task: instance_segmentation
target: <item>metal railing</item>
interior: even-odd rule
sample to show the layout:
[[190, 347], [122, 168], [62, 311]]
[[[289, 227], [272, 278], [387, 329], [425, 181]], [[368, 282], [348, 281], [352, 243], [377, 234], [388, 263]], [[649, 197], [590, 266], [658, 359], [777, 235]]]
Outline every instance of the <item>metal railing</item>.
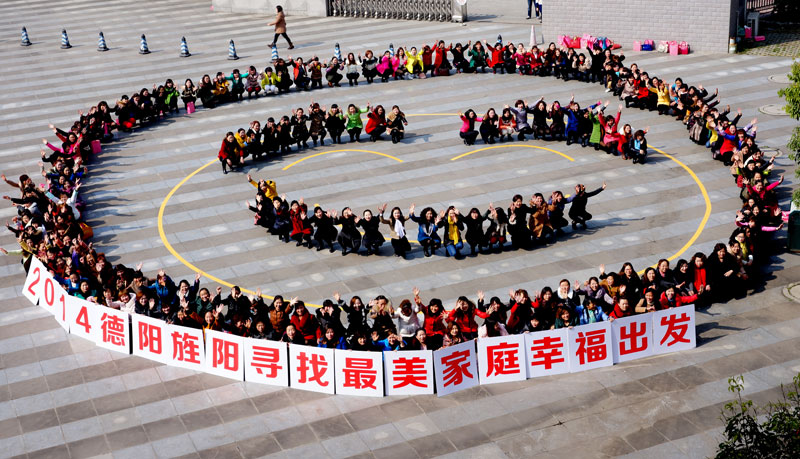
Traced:
[[327, 10], [329, 16], [368, 18], [397, 19], [428, 21], [451, 21], [453, 13], [452, 0], [410, 0], [396, 1], [374, 0], [327, 0]]
[[746, 5], [748, 11], [757, 11], [763, 13], [767, 13], [772, 12], [775, 6], [775, 0], [747, 0]]

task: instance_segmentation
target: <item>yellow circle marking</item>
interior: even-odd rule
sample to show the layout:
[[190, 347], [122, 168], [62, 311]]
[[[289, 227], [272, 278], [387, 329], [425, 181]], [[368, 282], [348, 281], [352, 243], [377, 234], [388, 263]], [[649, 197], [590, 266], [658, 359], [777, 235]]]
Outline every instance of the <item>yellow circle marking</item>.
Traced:
[[481, 151], [504, 148], [531, 148], [543, 150], [554, 153], [567, 159], [573, 163], [575, 159], [567, 155], [556, 150], [550, 148], [532, 145], [516, 144], [509, 144], [507, 145], [497, 145], [480, 148], [469, 152], [464, 153], [455, 157], [451, 158], [451, 161], [454, 161]]
[[306, 160], [325, 155], [340, 152], [359, 152], [368, 153], [381, 156], [392, 159], [398, 162], [403, 162], [402, 160], [394, 156], [379, 152], [370, 150], [354, 149], [339, 149], [337, 150], [325, 151], [310, 155], [306, 156], [291, 163], [283, 168], [282, 170], [285, 171], [296, 165], [301, 163]]
[[[712, 204], [707, 191], [704, 185], [691, 168], [684, 163], [673, 156], [657, 148], [651, 147], [649, 148], [668, 158], [680, 166], [690, 175], [697, 185], [701, 192], [705, 203], [705, 210], [704, 215], [698, 227], [693, 235], [678, 252], [667, 258], [669, 262], [679, 257], [690, 248], [699, 237], [706, 225], [710, 217], [712, 209]], [[640, 274], [644, 272], [644, 270], [640, 272]]]
[[[171, 189], [162, 202], [158, 212], [157, 223], [159, 235], [166, 249], [178, 260], [187, 267], [208, 279], [231, 288], [235, 285], [208, 274], [185, 259], [173, 248], [166, 236], [163, 226], [163, 217], [166, 206], [173, 195], [190, 179], [208, 167], [217, 162], [216, 158], [198, 168], [183, 179]], [[673, 156], [657, 148], [650, 147], [650, 149], [670, 159], [684, 169], [693, 179], [701, 191], [705, 204], [705, 213], [696, 231], [678, 252], [667, 258], [670, 262], [679, 257], [691, 247], [703, 231], [711, 215], [712, 205], [706, 188], [691, 168]], [[481, 148], [455, 157], [450, 159], [453, 161], [478, 152], [490, 149], [520, 147], [541, 149], [555, 153], [571, 161], [575, 160], [560, 152], [549, 148], [531, 145], [515, 145], [500, 145]], [[282, 169], [286, 170], [307, 159], [331, 153], [347, 151], [365, 152], [391, 158], [398, 162], [404, 162], [393, 156], [378, 152], [366, 150], [351, 150], [336, 150], [314, 154], [298, 160]], [[242, 292], [255, 295], [255, 291], [241, 288]], [[321, 307], [321, 305], [306, 303], [309, 307]], [[418, 116], [435, 116], [439, 114], [419, 114]], [[261, 294], [265, 298], [273, 300], [273, 296]], [[641, 275], [645, 270], [637, 272]], [[440, 114], [448, 116], [451, 114]]]
[[[192, 264], [182, 257], [172, 246], [166, 236], [163, 226], [163, 216], [167, 205], [172, 196], [190, 179], [208, 167], [219, 161], [215, 159], [198, 168], [183, 179], [173, 187], [162, 202], [158, 212], [157, 225], [160, 238], [164, 244], [166, 249], [177, 259], [186, 266], [205, 277], [211, 280], [228, 287], [232, 287], [235, 285], [208, 274]], [[249, 290], [241, 289], [245, 292], [254, 294], [255, 292]]]

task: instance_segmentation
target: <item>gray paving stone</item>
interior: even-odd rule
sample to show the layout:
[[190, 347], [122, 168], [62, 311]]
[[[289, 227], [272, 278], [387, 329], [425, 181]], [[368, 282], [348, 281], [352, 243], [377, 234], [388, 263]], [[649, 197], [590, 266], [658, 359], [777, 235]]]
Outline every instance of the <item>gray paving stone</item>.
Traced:
[[193, 442], [187, 433], [182, 435], [170, 437], [152, 442], [152, 447], [158, 457], [174, 457], [189, 454], [196, 451]]

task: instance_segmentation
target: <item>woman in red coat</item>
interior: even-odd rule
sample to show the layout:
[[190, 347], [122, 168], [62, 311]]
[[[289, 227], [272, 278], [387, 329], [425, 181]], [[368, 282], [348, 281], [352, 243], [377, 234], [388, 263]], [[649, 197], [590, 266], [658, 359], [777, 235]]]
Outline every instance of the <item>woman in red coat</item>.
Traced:
[[309, 314], [303, 301], [299, 301], [295, 304], [294, 311], [291, 317], [291, 324], [295, 327], [297, 331], [303, 338], [308, 346], [317, 346], [317, 341], [321, 336], [319, 329], [319, 325], [316, 319], [313, 315]]
[[447, 57], [447, 53], [450, 51], [452, 46], [445, 47], [445, 42], [441, 39], [433, 49], [434, 52], [431, 70], [431, 76], [445, 76], [449, 75], [449, 71], [452, 67], [452, 66]]
[[706, 267], [707, 257], [702, 252], [698, 252], [690, 259], [689, 268], [692, 280], [692, 284], [690, 290], [698, 295], [696, 302], [699, 306], [708, 305], [711, 301], [711, 288], [709, 284], [710, 279]]
[[244, 160], [243, 157], [243, 151], [235, 138], [233, 132], [227, 132], [226, 136], [223, 140], [218, 154], [218, 158], [222, 164], [222, 169], [224, 174], [227, 174], [227, 168], [230, 166], [231, 170], [242, 165]]
[[377, 105], [368, 115], [368, 121], [365, 130], [367, 134], [369, 134], [373, 142], [379, 140], [387, 128], [387, 123], [385, 115], [385, 111], [382, 105]]
[[687, 295], [681, 295], [677, 293], [675, 287], [668, 287], [662, 294], [659, 301], [662, 309], [666, 309], [685, 305], [692, 304], [697, 300], [697, 294]]
[[289, 215], [292, 225], [292, 230], [290, 234], [290, 237], [297, 242], [297, 246], [306, 245], [310, 250], [313, 246], [311, 240], [312, 228], [307, 219], [307, 205], [304, 203], [302, 198], [298, 201], [292, 201], [290, 208]]
[[441, 301], [437, 298], [432, 298], [427, 306], [422, 301], [419, 295], [420, 291], [415, 287], [413, 290], [415, 302], [424, 316], [424, 327], [427, 337], [428, 345], [431, 350], [435, 350], [441, 347], [443, 342], [444, 337], [447, 331], [443, 320], [444, 316], [444, 309]]
[[485, 48], [492, 54], [488, 63], [493, 70], [493, 73], [497, 73], [497, 70], [500, 69], [502, 74], [504, 71], [503, 63], [504, 63], [503, 57], [503, 53], [504, 47], [502, 42], [498, 42], [493, 46], [488, 44], [488, 43], [485, 39], [484, 42]]
[[478, 326], [474, 318], [476, 315], [484, 319], [489, 316], [489, 313], [483, 312], [477, 309], [474, 303], [464, 296], [460, 296], [457, 301], [455, 308], [448, 313], [447, 319], [449, 323], [454, 322], [458, 324], [463, 335], [468, 339], [473, 339], [477, 337]]

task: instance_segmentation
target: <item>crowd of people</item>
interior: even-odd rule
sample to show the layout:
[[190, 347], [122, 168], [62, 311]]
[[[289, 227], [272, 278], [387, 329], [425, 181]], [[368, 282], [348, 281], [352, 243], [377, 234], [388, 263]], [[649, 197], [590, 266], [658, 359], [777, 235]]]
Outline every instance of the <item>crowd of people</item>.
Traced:
[[[247, 76], [218, 74], [213, 84], [206, 75], [196, 90], [189, 80], [180, 92], [172, 82], [122, 97], [112, 109], [103, 101], [83, 115], [67, 131], [51, 126], [62, 145], [42, 141], [52, 153], [42, 152], [42, 187], [25, 174], [16, 182], [1, 176], [5, 183], [16, 190], [16, 197], [4, 196], [19, 212], [6, 227], [16, 235], [20, 248], [0, 252], [20, 255], [26, 270], [32, 257], [37, 257], [71, 295], [134, 314], [142, 314], [189, 327], [220, 330], [243, 336], [330, 347], [366, 350], [434, 349], [474, 338], [575, 326], [693, 303], [699, 307], [741, 296], [759, 284], [760, 270], [771, 254], [771, 238], [787, 218], [777, 203], [774, 158], [766, 159], [755, 142], [756, 121], [741, 130], [727, 116], [730, 110], [718, 111], [702, 86], [690, 86], [679, 79], [671, 85], [622, 62], [624, 57], [591, 48], [589, 60], [572, 50], [557, 50], [553, 44], [541, 55], [536, 47], [526, 53], [522, 46], [473, 44], [445, 47], [443, 41], [434, 46], [385, 53], [380, 61], [369, 52], [353, 68], [334, 59], [324, 66], [330, 87], [340, 83], [334, 76], [343, 70], [352, 84], [358, 83], [358, 67], [369, 83], [380, 74], [382, 79], [447, 75], [488, 69], [599, 81], [630, 106], [655, 110], [684, 122], [693, 141], [709, 146], [714, 157], [725, 162], [741, 190], [743, 206], [736, 216], [736, 229], [707, 255], [700, 252], [673, 265], [662, 259], [640, 277], [629, 262], [613, 273], [601, 266], [598, 275], [582, 281], [561, 280], [557, 287], [529, 293], [524, 289], [511, 290], [507, 299], [461, 296], [449, 309], [437, 298], [423, 299], [419, 289], [395, 304], [382, 295], [363, 303], [357, 295], [346, 300], [336, 292], [312, 315], [301, 300], [276, 296], [268, 305], [259, 291], [250, 299], [236, 286], [226, 296], [218, 286], [213, 294], [200, 286], [200, 276], [175, 283], [163, 270], [149, 279], [138, 266], [112, 265], [90, 241], [93, 230], [83, 222], [84, 205], [78, 194], [93, 154], [115, 138], [115, 132], [141, 128], [178, 111], [178, 97], [188, 104], [200, 99], [206, 107], [276, 88], [285, 92], [309, 67], [299, 58], [259, 73], [252, 67]], [[275, 182], [248, 179], [258, 190], [254, 221], [285, 240], [321, 249], [337, 240], [344, 252], [375, 253], [385, 241], [378, 225], [389, 224], [395, 255], [404, 256], [410, 250], [404, 224], [409, 218], [419, 224], [418, 238], [427, 256], [442, 246], [447, 254], [460, 258], [464, 240], [473, 252], [504, 245], [508, 236], [513, 247], [524, 248], [550, 240], [565, 226], [564, 209], [569, 201], [572, 227], [585, 226], [587, 198], [603, 189], [587, 192], [579, 185], [571, 198], [555, 191], [546, 203], [543, 195], [535, 194], [526, 205], [522, 196], [515, 196], [507, 212], [493, 206], [483, 212], [473, 208], [465, 215], [453, 207], [439, 213], [428, 207], [417, 216], [412, 205], [407, 218], [398, 207], [385, 216], [386, 204], [359, 217], [348, 207], [339, 213], [316, 208], [310, 217], [302, 198], [288, 204], [285, 196], [279, 197]], [[300, 109], [294, 111], [295, 124], [279, 130], [283, 145], [306, 146], [308, 139], [323, 141], [326, 130], [337, 143], [349, 125], [349, 115], [383, 115], [383, 107], [349, 107], [346, 113], [312, 104], [309, 116]], [[537, 124], [536, 116], [544, 111], [572, 117], [573, 103], [566, 109], [539, 101], [532, 108], [523, 101], [508, 110], [517, 124], [490, 132], [483, 140], [489, 142], [510, 134], [560, 137], [583, 143], [579, 118], [577, 132]], [[594, 145], [643, 161], [647, 150], [643, 135], [634, 134], [634, 149], [619, 146], [631, 141], [605, 142], [605, 135], [617, 131], [618, 117], [609, 131], [608, 118]], [[237, 166], [227, 160], [244, 150], [257, 156], [248, 142], [248, 130], [226, 136], [228, 156], [222, 166]], [[466, 111], [462, 135], [472, 141], [482, 134], [473, 111]], [[317, 71], [324, 67], [312, 58], [307, 87], [301, 77], [299, 89], [321, 86]], [[402, 130], [406, 118], [395, 106], [395, 128]], [[374, 121], [377, 135], [391, 128], [386, 115], [386, 122]], [[534, 126], [518, 123], [529, 111], [534, 111]], [[304, 130], [304, 116], [313, 125]], [[589, 113], [601, 121], [602, 113]]]
[[[574, 231], [581, 225], [585, 230], [592, 215], [585, 210], [589, 199], [606, 188], [605, 181], [600, 188], [587, 192], [583, 184], [575, 185], [575, 194], [566, 196], [560, 191], [553, 191], [547, 201], [542, 193], [535, 193], [525, 205], [522, 195], [514, 195], [507, 210], [490, 204], [484, 212], [474, 207], [464, 214], [454, 206], [438, 211], [428, 206], [417, 215], [415, 205], [411, 204], [406, 217], [399, 207], [393, 207], [387, 219], [385, 213], [388, 206], [386, 202], [377, 208], [375, 213], [370, 209], [364, 209], [360, 217], [348, 206], [339, 213], [335, 210], [325, 210], [318, 204], [310, 215], [303, 197], [288, 203], [286, 195], [278, 195], [276, 182], [272, 180], [255, 181], [248, 174], [247, 181], [256, 188], [255, 205], [245, 204], [254, 214], [254, 224], [261, 226], [284, 242], [295, 241], [297, 246], [316, 247], [319, 252], [327, 246], [330, 252], [335, 252], [334, 242], [338, 242], [343, 255], [350, 253], [377, 254], [386, 240], [380, 230], [381, 223], [387, 225], [391, 233], [391, 242], [395, 256], [406, 258], [411, 248], [405, 225], [410, 220], [418, 225], [417, 242], [422, 247], [424, 256], [430, 257], [440, 248], [444, 248], [444, 255], [458, 259], [464, 258], [462, 252], [469, 245], [470, 255], [503, 251], [509, 235], [512, 249], [528, 249], [555, 241], [557, 237], [565, 234], [562, 228], [570, 224], [565, 217], [566, 205], [571, 204], [568, 213]], [[360, 253], [362, 245], [366, 250]]]
[[[258, 120], [251, 121], [249, 129], [239, 128], [236, 133], [228, 132], [222, 142], [218, 155], [224, 173], [244, 166], [246, 158], [251, 157], [254, 161], [279, 153], [289, 153], [295, 144], [298, 151], [309, 147], [308, 140], [312, 141], [314, 147], [325, 144], [325, 137], [330, 136], [331, 144], [342, 144], [342, 134], [348, 132], [350, 142], [360, 142], [362, 129], [373, 142], [381, 140], [386, 133], [395, 144], [405, 137], [405, 127], [408, 123], [405, 115], [400, 109], [398, 105], [394, 105], [388, 114], [382, 105], [370, 106], [369, 101], [364, 109], [350, 103], [345, 112], [336, 104], [331, 104], [330, 109], [312, 101], [307, 113], [302, 107], [292, 110], [291, 116], [282, 116], [277, 123], [273, 117], [269, 117], [264, 128]], [[367, 112], [367, 122], [365, 127], [360, 115]]]

